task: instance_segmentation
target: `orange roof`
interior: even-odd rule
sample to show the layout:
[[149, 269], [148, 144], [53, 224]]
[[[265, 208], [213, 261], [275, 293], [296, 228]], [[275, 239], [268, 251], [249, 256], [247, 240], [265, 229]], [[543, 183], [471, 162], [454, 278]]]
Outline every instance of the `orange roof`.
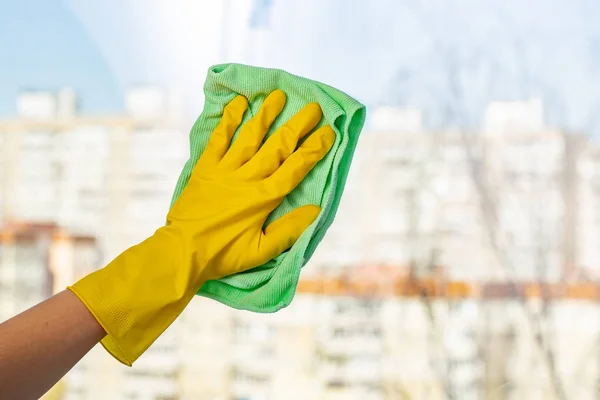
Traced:
[[579, 283], [551, 283], [525, 282], [482, 282], [450, 281], [431, 277], [421, 278], [394, 276], [390, 276], [385, 279], [379, 275], [368, 275], [360, 274], [350, 279], [346, 276], [340, 277], [315, 277], [308, 279], [301, 279], [298, 285], [298, 292], [307, 294], [380, 298], [387, 297], [420, 297], [443, 298], [474, 298], [490, 300], [525, 298], [600, 300], [600, 283], [583, 282]]
[[37, 223], [17, 221], [11, 221], [0, 228], [0, 242], [18, 240], [33, 240], [41, 236], [41, 235], [52, 236], [53, 240], [70, 239], [79, 242], [95, 242], [96, 239], [92, 236], [80, 235], [73, 235], [68, 232], [54, 223]]

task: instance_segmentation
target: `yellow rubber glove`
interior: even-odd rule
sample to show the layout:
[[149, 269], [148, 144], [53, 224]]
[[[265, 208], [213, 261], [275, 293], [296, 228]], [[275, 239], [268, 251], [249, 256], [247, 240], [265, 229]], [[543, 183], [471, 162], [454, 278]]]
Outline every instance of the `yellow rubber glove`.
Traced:
[[320, 207], [311, 205], [303, 206], [278, 219], [263, 229], [268, 216], [331, 148], [335, 140], [335, 132], [328, 126], [318, 129], [297, 148], [298, 141], [316, 127], [322, 116], [320, 108], [315, 102], [306, 106], [279, 129], [261, 146], [269, 127], [282, 110], [286, 99], [283, 91], [275, 91], [268, 96], [257, 114], [241, 128], [239, 135], [229, 148], [230, 142], [242, 120], [249, 103], [243, 96], [238, 96], [225, 107], [221, 121], [211, 136], [205, 150], [195, 166], [188, 184], [168, 214], [166, 224], [145, 241], [125, 251], [107, 266], [87, 276], [69, 288], [79, 297], [107, 332], [102, 344], [116, 359], [130, 366], [180, 314], [204, 282], [249, 269], [265, 263], [291, 246], [318, 215]]

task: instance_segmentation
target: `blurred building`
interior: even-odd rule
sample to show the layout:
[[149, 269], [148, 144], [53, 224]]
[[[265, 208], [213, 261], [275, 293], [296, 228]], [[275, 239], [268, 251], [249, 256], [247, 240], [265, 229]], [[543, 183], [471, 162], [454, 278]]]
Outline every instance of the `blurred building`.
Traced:
[[43, 300], [51, 294], [51, 280], [48, 259], [50, 248], [52, 244], [52, 235], [54, 227], [50, 226], [12, 226], [3, 228], [0, 232], [0, 320], [3, 321]]
[[[578, 182], [585, 182], [585, 184], [579, 185], [575, 188], [576, 194], [578, 201], [578, 213], [574, 218], [577, 229], [574, 236], [577, 239], [573, 245], [576, 256], [575, 264], [580, 266], [592, 276], [584, 277], [596, 281], [600, 280], [600, 249], [597, 238], [600, 238], [600, 146], [594, 146], [589, 144], [580, 150], [581, 157], [577, 161], [577, 168], [575, 172], [578, 176]], [[589, 238], [596, 238], [596, 240], [589, 240]]]
[[492, 102], [487, 108], [484, 117], [483, 130], [487, 133], [512, 133], [539, 132], [545, 129], [544, 105], [541, 98], [532, 98], [526, 101]]
[[3, 321], [35, 305], [55, 293], [59, 286], [61, 291], [66, 285], [71, 283], [75, 276], [81, 276], [95, 269], [97, 256], [95, 239], [91, 237], [71, 234], [53, 224], [12, 223], [0, 228], [0, 321]]
[[[425, 131], [420, 109], [377, 109], [367, 131], [362, 135], [336, 220], [302, 275], [298, 295], [290, 307], [270, 316], [241, 312], [203, 298], [196, 298], [174, 324], [130, 369], [120, 365], [98, 345], [65, 377], [62, 387], [62, 399], [196, 399], [219, 400], [328, 399], [496, 399], [551, 398], [556, 385], [553, 367], [562, 387], [580, 399], [593, 399], [599, 379], [597, 338], [600, 334], [600, 292], [595, 284], [580, 283], [600, 278], [600, 153], [597, 145], [579, 136], [544, 128], [542, 105], [535, 102], [491, 105], [483, 132]], [[175, 183], [187, 155], [187, 129], [181, 127], [177, 103], [165, 92], [152, 86], [138, 86], [127, 91], [125, 116], [78, 116], [74, 91], [24, 93], [18, 100], [19, 118], [0, 122], [0, 252], [0, 318], [6, 319], [109, 261], [163, 224]], [[556, 360], [548, 367], [548, 348]]]
[[[17, 100], [17, 119], [0, 121], [0, 226], [10, 227], [21, 220], [34, 225], [37, 229], [26, 231], [31, 240], [19, 233], [17, 242], [7, 238], [2, 241], [2, 267], [4, 288], [0, 292], [2, 296], [3, 320], [40, 301], [86, 274], [107, 263], [126, 248], [144, 239], [163, 224], [175, 183], [186, 157], [186, 136], [180, 126], [180, 108], [172, 94], [154, 87], [140, 86], [127, 90], [125, 102], [127, 114], [120, 116], [82, 116], [77, 114], [76, 94], [69, 89], [53, 92], [25, 92]], [[133, 398], [175, 395], [174, 382], [178, 348], [166, 334], [134, 371], [120, 367], [96, 348], [66, 378], [65, 398], [120, 398], [123, 394]], [[94, 238], [94, 252], [82, 252], [81, 247], [86, 237]], [[53, 227], [50, 233], [40, 229], [44, 226]]]
[[24, 220], [35, 222], [54, 222], [73, 231], [96, 235], [99, 239], [105, 261], [112, 258], [130, 244], [145, 237], [164, 222], [162, 216], [169, 206], [172, 190], [186, 154], [185, 135], [179, 125], [177, 104], [157, 88], [139, 87], [127, 91], [126, 104], [129, 115], [102, 117], [84, 117], [76, 114], [74, 95], [66, 89], [57, 94], [41, 92], [23, 94], [18, 100], [20, 115], [16, 120], [0, 121], [1, 158], [0, 193], [0, 221]]
[[[394, 118], [406, 117], [407, 122], [395, 121], [390, 125], [392, 110], [386, 109], [371, 123], [371, 129], [361, 136], [343, 199], [334, 224], [314, 256], [307, 271], [327, 270], [334, 274], [341, 270], [374, 262], [414, 267], [418, 274], [431, 274], [441, 265], [452, 279], [490, 281], [507, 279], [556, 281], [562, 279], [577, 279], [584, 275], [597, 276], [600, 269], [597, 241], [599, 228], [598, 215], [597, 165], [599, 145], [580, 136], [537, 126], [544, 113], [535, 101], [535, 107], [528, 103], [519, 111], [519, 104], [495, 104], [490, 107], [487, 131], [482, 134], [449, 130], [414, 133], [418, 112], [399, 110]], [[393, 130], [393, 125], [412, 127], [406, 131]], [[530, 115], [532, 107], [541, 115]], [[536, 119], [535, 125], [528, 118]]]
[[388, 274], [390, 268], [371, 266], [333, 278], [324, 275], [302, 280], [297, 297], [289, 307], [273, 315], [261, 315], [236, 311], [206, 299], [196, 299], [173, 326], [178, 326], [182, 354], [177, 383], [180, 399], [396, 399], [400, 398], [421, 399], [497, 399], [552, 398], [554, 391], [546, 351], [553, 356], [552, 365], [564, 390], [582, 399], [596, 399], [600, 368], [597, 362], [600, 352], [595, 344], [600, 333], [600, 287], [591, 284], [539, 285], [536, 281], [513, 285], [507, 283], [483, 284], [413, 278], [400, 274]]

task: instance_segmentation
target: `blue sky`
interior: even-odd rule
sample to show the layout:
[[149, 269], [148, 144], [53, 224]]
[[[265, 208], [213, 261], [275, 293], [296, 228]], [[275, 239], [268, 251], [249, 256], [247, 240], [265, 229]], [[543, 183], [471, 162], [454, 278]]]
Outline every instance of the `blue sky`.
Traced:
[[18, 91], [24, 89], [53, 89], [69, 85], [82, 95], [82, 110], [99, 113], [114, 112], [122, 108], [121, 89], [114, 72], [110, 70], [94, 43], [74, 15], [57, 1], [9, 0], [0, 2], [0, 116], [7, 116], [15, 113], [15, 97]]
[[[227, 1], [173, 0], [0, 0], [0, 117], [14, 113], [14, 96], [22, 88], [53, 88], [71, 84], [80, 95], [82, 111], [88, 113], [118, 112], [122, 107], [122, 89], [131, 83], [148, 82], [177, 87], [186, 94], [190, 113], [197, 113], [202, 100], [202, 84], [207, 66], [225, 61], [234, 61], [283, 68], [339, 87], [370, 106], [381, 104], [416, 105], [424, 108], [428, 121], [432, 126], [450, 124], [476, 126], [487, 102], [493, 100], [513, 100], [539, 95], [544, 97], [550, 124], [575, 130], [598, 133], [600, 127], [600, 64], [600, 2], [593, 0], [453, 0], [327, 0], [230, 0], [225, 17], [222, 10]], [[249, 27], [251, 21], [258, 21], [256, 30]], [[257, 7], [267, 15], [257, 17]]]

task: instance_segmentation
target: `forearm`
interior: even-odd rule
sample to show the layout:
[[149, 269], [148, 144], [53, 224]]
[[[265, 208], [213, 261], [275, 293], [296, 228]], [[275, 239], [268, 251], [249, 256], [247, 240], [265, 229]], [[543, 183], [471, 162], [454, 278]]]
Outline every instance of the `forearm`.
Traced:
[[37, 399], [47, 391], [61, 378], [97, 343], [105, 336], [105, 332], [81, 301], [72, 292], [64, 291], [7, 321], [0, 325], [0, 399]]

